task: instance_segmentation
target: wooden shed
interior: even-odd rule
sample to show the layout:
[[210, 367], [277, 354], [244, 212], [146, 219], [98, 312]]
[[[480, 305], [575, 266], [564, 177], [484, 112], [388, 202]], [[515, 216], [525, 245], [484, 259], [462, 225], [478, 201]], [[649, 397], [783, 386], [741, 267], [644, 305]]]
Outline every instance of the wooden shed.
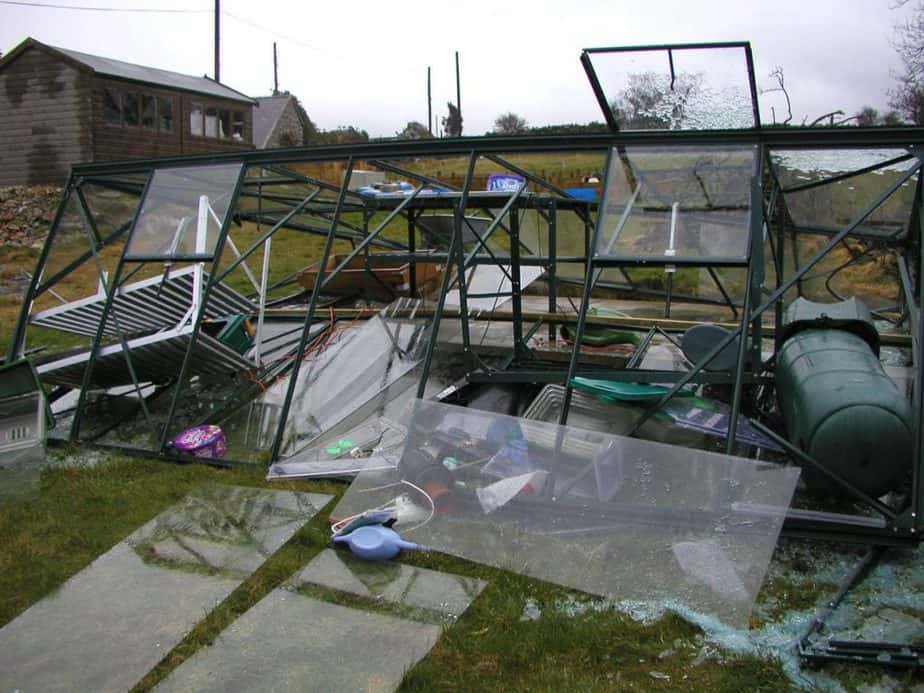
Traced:
[[63, 184], [72, 163], [155, 157], [253, 148], [253, 99], [207, 77], [195, 77], [50, 46], [29, 37], [0, 59], [0, 186], [45, 183]]

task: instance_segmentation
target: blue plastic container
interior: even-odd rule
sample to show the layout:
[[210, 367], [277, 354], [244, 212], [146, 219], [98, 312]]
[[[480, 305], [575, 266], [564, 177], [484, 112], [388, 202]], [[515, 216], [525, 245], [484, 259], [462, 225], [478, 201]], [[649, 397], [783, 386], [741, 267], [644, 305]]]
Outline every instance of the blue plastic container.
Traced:
[[403, 540], [395, 531], [380, 525], [366, 525], [358, 528], [348, 534], [335, 536], [332, 540], [336, 543], [345, 543], [356, 556], [368, 560], [388, 560], [394, 558], [402, 550], [418, 550], [422, 548], [417, 544]]

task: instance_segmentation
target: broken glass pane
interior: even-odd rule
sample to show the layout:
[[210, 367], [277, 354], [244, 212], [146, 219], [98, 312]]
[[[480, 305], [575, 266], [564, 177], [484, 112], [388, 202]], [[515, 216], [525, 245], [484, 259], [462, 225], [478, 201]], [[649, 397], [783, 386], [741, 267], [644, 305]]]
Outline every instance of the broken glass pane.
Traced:
[[155, 257], [164, 259], [186, 255], [208, 256], [214, 253], [219, 231], [228, 212], [242, 167], [240, 163], [155, 170], [127, 249], [127, 256], [136, 258]]
[[746, 54], [743, 45], [725, 47], [611, 51], [588, 51], [588, 55], [606, 101], [622, 130], [658, 129], [663, 130], [740, 129], [756, 127]]
[[798, 470], [763, 464], [729, 456], [466, 409], [434, 402], [418, 401], [407, 415], [408, 441], [397, 471], [361, 473], [336, 509], [335, 517], [349, 516], [403, 498], [397, 528], [404, 538], [458, 556], [608, 597], [643, 600], [670, 599], [744, 628], [779, 533], [783, 512], [767, 514], [761, 507], [788, 508], [798, 477]]
[[[794, 225], [805, 231], [822, 230], [837, 230], [849, 224], [896, 180], [919, 162], [915, 157], [886, 166], [882, 164], [908, 155], [905, 149], [886, 149], [844, 150], [772, 150], [771, 156], [774, 172], [784, 189], [795, 189], [829, 180], [833, 177], [872, 166], [883, 166], [873, 171], [799, 190], [793, 190], [784, 194], [786, 210]], [[913, 205], [916, 179], [912, 178], [906, 182], [857, 227], [857, 232], [883, 238], [900, 237], [906, 232]]]
[[0, 630], [0, 688], [7, 690], [66, 690], [123, 691], [132, 687], [186, 635], [192, 628], [324, 506], [331, 496], [218, 485], [203, 488], [152, 520], [66, 582], [58, 591], [43, 599]]
[[672, 258], [709, 258], [746, 259], [749, 249], [749, 229], [752, 181], [756, 173], [756, 147], [749, 146], [701, 148], [673, 146], [669, 147], [630, 147], [612, 151], [599, 220], [599, 233], [595, 252], [598, 257], [642, 258], [667, 262]]
[[[417, 364], [428, 333], [427, 323], [421, 320], [389, 318], [384, 311], [360, 325], [337, 329], [308, 355], [301, 366], [291, 407], [285, 426], [283, 456], [290, 456], [374, 397], [394, 385]], [[286, 378], [279, 381], [265, 392], [259, 402], [269, 413], [267, 430], [275, 431], [276, 421], [290, 381]]]
[[[849, 591], [844, 599], [828, 617], [823, 628], [811, 638], [815, 646], [830, 647], [834, 650], [859, 643], [886, 643], [913, 647], [920, 650], [924, 645], [924, 576], [919, 568], [924, 550], [920, 546], [914, 549], [894, 550], [883, 560], [874, 565], [862, 580]], [[881, 662], [889, 662], [887, 654]]]

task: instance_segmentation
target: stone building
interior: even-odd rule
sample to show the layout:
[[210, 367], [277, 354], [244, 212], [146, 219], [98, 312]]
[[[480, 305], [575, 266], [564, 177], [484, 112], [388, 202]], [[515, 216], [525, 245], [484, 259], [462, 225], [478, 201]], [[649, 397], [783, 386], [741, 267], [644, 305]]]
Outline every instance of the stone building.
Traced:
[[305, 144], [305, 132], [314, 128], [312, 124], [294, 96], [286, 92], [264, 97], [256, 97], [257, 104], [253, 109], [254, 146], [259, 149], [298, 146]]

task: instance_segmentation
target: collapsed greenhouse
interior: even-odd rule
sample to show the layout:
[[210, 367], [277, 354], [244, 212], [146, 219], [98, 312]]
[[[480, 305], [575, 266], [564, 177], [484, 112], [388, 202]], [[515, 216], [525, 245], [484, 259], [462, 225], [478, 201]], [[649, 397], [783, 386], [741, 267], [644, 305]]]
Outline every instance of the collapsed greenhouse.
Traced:
[[[99, 445], [165, 459], [188, 460], [203, 452], [177, 445], [184, 431], [220, 428], [222, 439], [207, 450], [209, 464], [265, 464], [270, 478], [358, 477], [343, 500], [344, 514], [381, 505], [403, 481], [413, 488], [407, 535], [440, 550], [606, 596], [673, 596], [737, 625], [745, 624], [778, 535], [857, 542], [872, 546], [915, 545], [923, 528], [921, 334], [924, 128], [762, 127], [748, 43], [586, 50], [581, 58], [611, 131], [584, 135], [460, 138], [266, 150], [74, 166], [26, 295], [6, 361], [29, 358], [54, 416], [47, 438]], [[919, 650], [894, 652], [887, 643], [809, 644], [806, 656], [919, 661]], [[613, 106], [638, 74], [655, 75], [664, 83], [662, 99], [634, 121]], [[686, 74], [698, 76], [695, 94], [680, 88]]]

